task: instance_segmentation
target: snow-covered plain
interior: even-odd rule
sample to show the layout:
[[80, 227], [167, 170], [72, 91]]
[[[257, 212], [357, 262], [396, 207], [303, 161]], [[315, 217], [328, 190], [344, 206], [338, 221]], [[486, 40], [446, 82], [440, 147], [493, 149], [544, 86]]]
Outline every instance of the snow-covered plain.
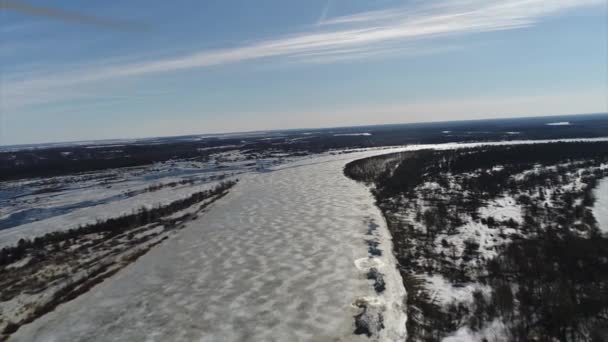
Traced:
[[[381, 313], [384, 327], [371, 340], [392, 341], [405, 339], [404, 289], [392, 253], [392, 245], [381, 213], [374, 205], [368, 189], [344, 176], [341, 170], [346, 162], [380, 152], [365, 152], [334, 156], [326, 156], [285, 165], [272, 172], [246, 175], [228, 195], [214, 204], [207, 213], [191, 223], [178, 234], [84, 295], [59, 307], [53, 312], [21, 328], [11, 339], [18, 341], [82, 341], [95, 336], [95, 340], [200, 341], [335, 341], [368, 340], [365, 335], [354, 335], [354, 317], [361, 312], [361, 304], [366, 305], [369, 312]], [[386, 289], [378, 294], [366, 276], [372, 266], [384, 275]], [[375, 240], [383, 253], [376, 256], [369, 255], [367, 240]], [[371, 223], [379, 224], [378, 228], [370, 232]]]

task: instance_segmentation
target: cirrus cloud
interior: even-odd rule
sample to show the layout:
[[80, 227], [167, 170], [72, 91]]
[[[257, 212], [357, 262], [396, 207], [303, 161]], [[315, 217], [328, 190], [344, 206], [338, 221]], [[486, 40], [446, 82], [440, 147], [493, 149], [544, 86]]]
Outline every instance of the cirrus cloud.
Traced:
[[115, 64], [106, 66], [79, 68], [72, 72], [54, 73], [3, 82], [0, 101], [6, 110], [32, 104], [43, 103], [66, 98], [73, 94], [70, 89], [83, 84], [209, 67], [247, 61], [274, 58], [292, 59], [301, 62], [335, 62], [346, 59], [361, 58], [395, 52], [404, 46], [410, 46], [424, 40], [440, 37], [516, 29], [532, 26], [547, 17], [580, 7], [605, 4], [603, 0], [467, 0], [459, 1], [417, 2], [409, 6], [329, 18], [322, 16], [321, 20], [308, 31], [221, 49], [196, 51], [188, 54], [167, 58]]

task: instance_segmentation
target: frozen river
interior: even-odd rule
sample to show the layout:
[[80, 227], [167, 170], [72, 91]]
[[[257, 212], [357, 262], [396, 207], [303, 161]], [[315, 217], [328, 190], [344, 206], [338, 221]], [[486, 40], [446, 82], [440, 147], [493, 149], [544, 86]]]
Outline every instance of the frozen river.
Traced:
[[[86, 294], [59, 307], [51, 313], [20, 329], [11, 339], [17, 341], [306, 341], [338, 341], [369, 340], [363, 335], [355, 335], [355, 318], [365, 307], [373, 335], [371, 340], [392, 341], [405, 339], [404, 289], [391, 251], [392, 247], [386, 225], [367, 188], [344, 177], [342, 168], [348, 161], [373, 155], [392, 152], [397, 149], [318, 157], [289, 164], [273, 172], [244, 175], [239, 183], [228, 195], [214, 204], [209, 211], [173, 237]], [[477, 146], [531, 143], [524, 141], [409, 146], [404, 150], [417, 150], [427, 148], [446, 149]], [[372, 267], [383, 273], [387, 287], [378, 294], [367, 274]], [[597, 208], [607, 209], [608, 195], [598, 196]], [[383, 330], [376, 331], [378, 315], [382, 315]], [[370, 243], [382, 251], [382, 255], [372, 255]], [[596, 209], [599, 222], [606, 228], [606, 214], [601, 218]], [[608, 192], [608, 184], [605, 180], [598, 191]]]
[[[55, 311], [20, 329], [12, 338], [17, 341], [83, 341], [90, 340], [157, 341], [314, 341], [368, 340], [364, 335], [355, 336], [355, 317], [366, 305], [374, 340], [403, 340], [405, 335], [404, 290], [397, 270], [386, 225], [367, 188], [344, 177], [342, 169], [346, 162], [383, 151], [320, 157], [291, 164], [273, 172], [245, 175], [230, 194], [214, 204], [209, 211], [176, 235], [86, 294], [58, 307]], [[378, 294], [366, 274], [372, 266], [384, 274], [387, 289]], [[378, 242], [382, 255], [369, 255], [369, 239]], [[382, 314], [384, 329], [375, 332], [377, 314]]]

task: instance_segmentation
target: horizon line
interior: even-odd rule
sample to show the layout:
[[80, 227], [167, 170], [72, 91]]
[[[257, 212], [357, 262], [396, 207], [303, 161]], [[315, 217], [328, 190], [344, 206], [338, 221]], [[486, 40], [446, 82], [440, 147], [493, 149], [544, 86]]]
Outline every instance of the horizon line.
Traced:
[[[0, 144], [0, 153], [9, 152], [1, 150], [8, 148], [31, 147], [42, 145], [67, 145], [69, 144], [96, 145], [95, 143], [118, 141], [128, 141], [127, 144], [135, 143], [139, 140], [164, 139], [177, 138], [195, 136], [205, 136], [210, 137], [226, 135], [241, 135], [291, 131], [312, 130], [326, 130], [365, 127], [376, 127], [396, 125], [411, 125], [430, 124], [491, 121], [500, 120], [510, 120], [559, 117], [594, 115], [608, 115], [608, 112], [595, 112], [593, 113], [550, 114], [544, 115], [518, 116], [514, 117], [497, 117], [477, 119], [440, 120], [434, 121], [399, 122], [378, 124], [364, 124], [348, 126], [332, 126], [310, 127], [302, 127], [284, 128], [263, 130], [241, 131], [229, 131], [213, 133], [197, 133], [176, 135], [135, 137], [125, 138], [106, 138], [86, 140], [58, 141], [52, 141], [35, 143], [13, 144]], [[48, 146], [45, 148], [62, 147], [60, 146]]]

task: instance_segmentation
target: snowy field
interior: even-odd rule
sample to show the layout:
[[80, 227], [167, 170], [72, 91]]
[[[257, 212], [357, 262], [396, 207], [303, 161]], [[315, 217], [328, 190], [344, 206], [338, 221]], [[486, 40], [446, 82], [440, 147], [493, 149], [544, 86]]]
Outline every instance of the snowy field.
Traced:
[[[15, 341], [83, 341], [95, 336], [96, 340], [197, 341], [313, 341], [368, 340], [365, 335], [354, 336], [354, 317], [366, 306], [370, 327], [379, 326], [376, 313], [382, 315], [384, 329], [372, 332], [372, 340], [391, 341], [405, 338], [404, 289], [391, 252], [392, 248], [384, 220], [365, 187], [343, 176], [342, 169], [345, 162], [380, 152], [367, 152], [336, 156], [327, 156], [286, 165], [276, 171], [245, 176], [229, 195], [215, 203], [207, 214], [192, 222], [178, 234], [88, 293], [59, 307], [53, 312], [21, 328], [11, 339]], [[383, 274], [387, 289], [378, 294], [366, 275], [372, 266]], [[367, 240], [374, 240], [383, 254], [371, 256]], [[372, 231], [375, 223], [380, 227]]]

